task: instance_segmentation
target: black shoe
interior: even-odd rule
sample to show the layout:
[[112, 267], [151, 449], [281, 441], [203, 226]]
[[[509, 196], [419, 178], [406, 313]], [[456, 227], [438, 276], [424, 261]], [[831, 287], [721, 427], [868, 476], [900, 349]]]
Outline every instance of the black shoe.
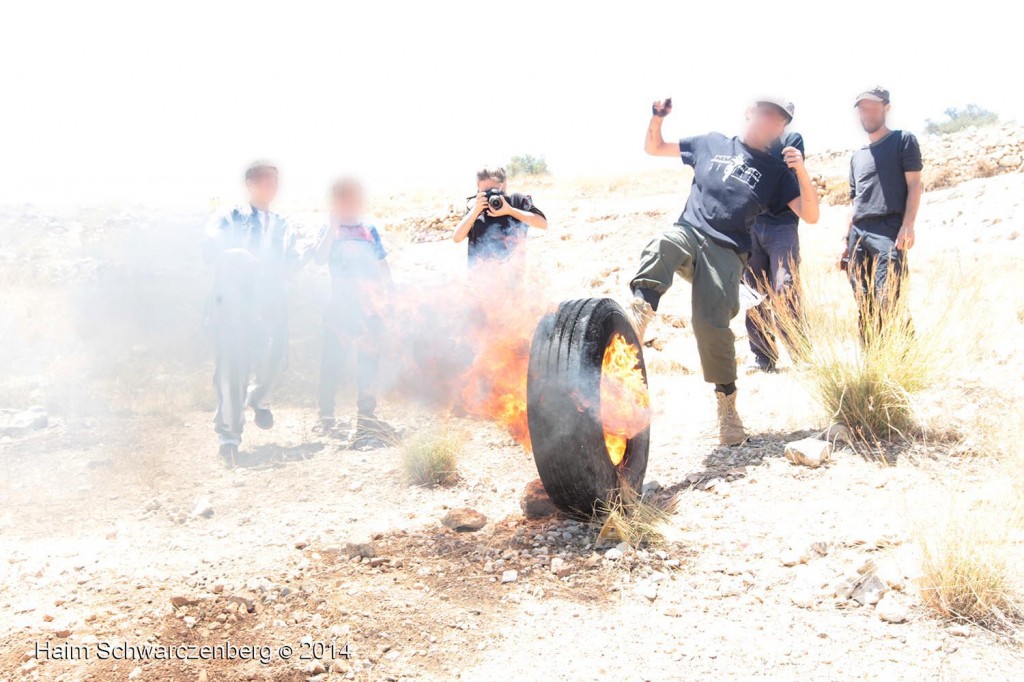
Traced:
[[229, 468], [234, 468], [237, 466], [238, 452], [238, 448], [237, 444], [228, 443], [220, 445], [219, 454], [225, 465]]
[[253, 406], [254, 414], [254, 424], [259, 428], [263, 430], [267, 430], [272, 428], [274, 424], [274, 418], [272, 412], [266, 408], [260, 408]]
[[318, 435], [325, 436], [329, 436], [335, 431], [336, 423], [334, 418], [321, 417], [318, 422], [313, 428], [313, 432]]
[[774, 361], [769, 358], [762, 356], [756, 356], [755, 362], [757, 369], [765, 373], [776, 373], [776, 366]]

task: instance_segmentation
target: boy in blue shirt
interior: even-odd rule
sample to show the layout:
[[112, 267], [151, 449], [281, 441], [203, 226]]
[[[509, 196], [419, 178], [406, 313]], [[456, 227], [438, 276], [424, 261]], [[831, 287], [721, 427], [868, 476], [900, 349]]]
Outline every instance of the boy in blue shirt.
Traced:
[[321, 230], [313, 255], [316, 264], [328, 264], [332, 284], [330, 304], [326, 316], [318, 405], [321, 432], [330, 431], [334, 424], [335, 397], [342, 378], [346, 353], [355, 351], [357, 371], [357, 421], [353, 445], [370, 444], [371, 438], [380, 441], [381, 436], [393, 434], [393, 429], [376, 417], [379, 350], [383, 328], [381, 316], [391, 277], [384, 250], [377, 228], [362, 221], [365, 200], [362, 186], [354, 178], [342, 178], [332, 185], [330, 221]]

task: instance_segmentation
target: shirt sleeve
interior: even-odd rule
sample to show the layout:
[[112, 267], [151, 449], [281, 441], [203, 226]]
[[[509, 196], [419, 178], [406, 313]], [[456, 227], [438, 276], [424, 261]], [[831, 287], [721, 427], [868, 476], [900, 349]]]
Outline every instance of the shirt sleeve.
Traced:
[[803, 136], [799, 133], [788, 133], [784, 141], [784, 147], [792, 146], [800, 151], [802, 155], [806, 155]]
[[800, 196], [800, 191], [799, 184], [794, 174], [787, 170], [782, 174], [771, 203], [768, 207], [769, 212], [773, 214], [778, 214], [784, 212], [788, 207], [789, 203]]
[[903, 132], [901, 141], [900, 156], [902, 167], [904, 172], [913, 172], [922, 171], [923, 165], [920, 147], [916, 137], [912, 133]]
[[375, 254], [378, 260], [385, 260], [387, 257], [387, 251], [384, 249], [380, 235], [376, 227], [370, 226], [369, 230], [373, 240]]
[[531, 195], [515, 193], [509, 197], [509, 203], [515, 208], [529, 212], [540, 216], [546, 218], [545, 214], [535, 205]]
[[696, 166], [696, 158], [700, 148], [703, 144], [704, 136], [694, 136], [680, 139], [679, 144], [681, 159], [685, 165], [692, 166]]

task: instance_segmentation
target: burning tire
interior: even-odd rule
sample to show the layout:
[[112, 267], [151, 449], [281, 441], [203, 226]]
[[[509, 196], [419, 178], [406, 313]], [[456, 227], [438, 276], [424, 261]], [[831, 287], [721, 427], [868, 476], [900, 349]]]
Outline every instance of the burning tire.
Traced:
[[650, 414], [646, 372], [639, 342], [621, 307], [611, 299], [581, 299], [563, 303], [557, 312], [543, 317], [535, 332], [531, 347], [527, 389], [528, 422], [534, 457], [541, 479], [552, 501], [563, 511], [574, 516], [590, 516], [601, 502], [608, 501], [624, 483], [639, 492], [646, 469], [649, 447]]

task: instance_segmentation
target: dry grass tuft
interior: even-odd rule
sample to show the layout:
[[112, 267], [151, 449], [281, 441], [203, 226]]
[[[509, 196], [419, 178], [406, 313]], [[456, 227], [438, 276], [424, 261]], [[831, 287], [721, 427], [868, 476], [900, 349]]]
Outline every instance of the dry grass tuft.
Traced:
[[[768, 304], [751, 311], [757, 324], [779, 330], [794, 364], [795, 373], [820, 403], [827, 419], [846, 425], [858, 441], [872, 445], [895, 438], [913, 438], [921, 433], [916, 412], [916, 397], [931, 388], [953, 382], [960, 358], [970, 354], [974, 345], [963, 329], [964, 312], [970, 310], [977, 290], [968, 276], [961, 279], [957, 291], [924, 292], [924, 298], [909, 302], [905, 291], [902, 304], [876, 312], [868, 299], [856, 303], [845, 274], [819, 267], [818, 271], [804, 267], [802, 308], [794, 313], [776, 294], [769, 295]], [[862, 333], [858, 318], [881, 320], [879, 325], [866, 324]], [[928, 296], [940, 296], [935, 301], [926, 300]]]
[[671, 520], [677, 509], [678, 500], [675, 496], [662, 500], [654, 500], [645, 498], [634, 491], [627, 485], [623, 485], [618, 494], [612, 501], [602, 503], [598, 508], [594, 519], [601, 525], [597, 542], [608, 541], [624, 542], [631, 547], [656, 546], [665, 544], [671, 534], [672, 525]]
[[823, 202], [829, 205], [848, 205], [851, 203], [849, 178], [841, 177], [828, 178], [825, 182], [825, 191], [821, 198]]
[[458, 469], [458, 462], [466, 442], [465, 434], [443, 425], [433, 429], [422, 432], [409, 439], [403, 444], [402, 455], [402, 469], [409, 485], [428, 487], [453, 485], [459, 480]]
[[[1024, 602], [1020, 590], [1019, 555], [1014, 559], [1015, 539], [1024, 529], [1022, 504], [1011, 497], [1002, 496], [973, 505], [956, 505], [942, 522], [930, 525], [922, 531], [920, 541], [923, 557], [921, 590], [925, 603], [943, 618], [973, 623], [997, 632], [1012, 632], [1024, 616]], [[1020, 543], [1017, 539], [1016, 550], [1020, 555]]]

